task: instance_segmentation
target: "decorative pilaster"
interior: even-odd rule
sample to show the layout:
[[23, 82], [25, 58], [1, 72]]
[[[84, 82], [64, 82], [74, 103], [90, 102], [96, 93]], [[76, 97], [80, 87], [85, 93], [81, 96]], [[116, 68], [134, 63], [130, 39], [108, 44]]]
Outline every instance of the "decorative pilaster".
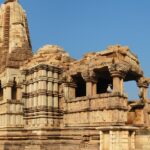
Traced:
[[93, 95], [96, 95], [97, 93], [97, 82], [95, 82], [97, 81], [93, 82], [93, 88], [92, 86], [93, 91]]
[[77, 87], [75, 83], [71, 82], [73, 83], [69, 82], [71, 83], [66, 82], [68, 83], [64, 83], [64, 95], [66, 99], [71, 99], [75, 98], [76, 94], [75, 95], [76, 87]]
[[39, 65], [38, 75], [39, 79], [38, 80], [38, 85], [39, 89], [38, 87], [39, 96], [39, 100], [38, 103], [39, 101], [39, 106], [41, 106], [46, 107], [47, 101], [46, 91], [47, 89], [47, 66], [45, 65], [41, 65], [40, 67]]
[[21, 101], [22, 97], [22, 88], [21, 84], [18, 84], [17, 87], [17, 97], [16, 97], [18, 101]]
[[37, 107], [38, 105], [38, 92], [37, 94], [38, 88], [38, 81], [37, 83], [36, 79], [33, 80], [35, 80], [33, 84], [34, 88], [33, 93], [34, 97], [33, 98], [33, 107]]
[[47, 97], [47, 103], [49, 109], [50, 107], [50, 110], [53, 106], [53, 68], [52, 67], [48, 67], [47, 77], [48, 75], [47, 89], [48, 94]]
[[59, 105], [59, 94], [58, 96], [59, 91], [58, 78], [59, 74], [58, 76], [59, 72], [58, 69], [54, 69], [53, 76], [54, 80], [53, 85], [53, 92], [54, 96], [53, 101], [54, 99], [53, 103], [53, 107], [56, 109], [58, 109]]
[[4, 98], [5, 101], [13, 99], [12, 98], [12, 90], [13, 82], [8, 82], [10, 83], [5, 84], [3, 88], [4, 88], [4, 96], [5, 100]]

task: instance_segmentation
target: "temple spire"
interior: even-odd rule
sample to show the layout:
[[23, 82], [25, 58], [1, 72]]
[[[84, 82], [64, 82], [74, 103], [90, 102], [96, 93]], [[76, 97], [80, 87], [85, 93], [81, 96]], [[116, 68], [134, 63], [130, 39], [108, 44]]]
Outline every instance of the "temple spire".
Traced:
[[25, 12], [21, 5], [17, 2], [19, 2], [19, 0], [5, 0], [3, 5], [0, 8], [0, 54], [1, 59], [0, 60], [0, 73], [4, 71], [6, 67], [13, 68], [19, 68], [24, 62], [25, 61], [31, 57], [32, 57], [32, 48], [30, 38], [28, 25], [26, 13]]

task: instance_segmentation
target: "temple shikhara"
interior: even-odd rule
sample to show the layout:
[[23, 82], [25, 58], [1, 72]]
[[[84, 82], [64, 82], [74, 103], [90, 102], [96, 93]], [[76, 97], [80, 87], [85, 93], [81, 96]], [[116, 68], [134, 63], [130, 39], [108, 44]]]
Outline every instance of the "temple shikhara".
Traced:
[[[23, 9], [18, 0], [6, 0], [0, 7], [0, 97], [0, 150], [150, 150], [150, 101], [148, 98], [148, 87], [150, 82], [150, 78], [145, 77], [137, 56], [126, 46], [115, 45], [111, 46], [102, 51], [87, 53], [80, 61], [73, 58], [62, 48], [56, 45], [46, 45], [41, 48], [33, 55], [31, 44], [26, 13]], [[128, 99], [128, 95], [124, 91], [124, 82], [135, 81], [139, 90], [139, 99], [133, 101]]]

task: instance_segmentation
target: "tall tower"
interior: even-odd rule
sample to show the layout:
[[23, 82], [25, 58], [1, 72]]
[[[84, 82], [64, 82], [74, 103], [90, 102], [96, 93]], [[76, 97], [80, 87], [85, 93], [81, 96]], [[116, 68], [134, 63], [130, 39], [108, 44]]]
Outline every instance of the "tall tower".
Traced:
[[3, 72], [6, 67], [15, 68], [19, 68], [23, 63], [26, 60], [32, 56], [31, 44], [29, 34], [27, 19], [25, 12], [19, 3], [18, 0], [7, 0], [1, 5], [0, 10], [0, 57], [1, 55], [0, 64], [0, 73]]

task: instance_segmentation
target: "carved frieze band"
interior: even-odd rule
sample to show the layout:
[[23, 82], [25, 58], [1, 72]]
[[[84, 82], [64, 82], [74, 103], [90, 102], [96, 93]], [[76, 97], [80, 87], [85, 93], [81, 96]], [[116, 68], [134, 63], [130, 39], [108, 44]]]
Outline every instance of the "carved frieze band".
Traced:
[[27, 75], [33, 74], [33, 73], [38, 71], [39, 70], [43, 70], [55, 72], [61, 74], [63, 72], [62, 68], [59, 68], [52, 66], [44, 64], [39, 64], [41, 65], [38, 65], [32, 68], [27, 70], [27, 69], [22, 70], [22, 74]]
[[23, 98], [30, 98], [37, 97], [41, 95], [50, 96], [55, 97], [59, 97], [60, 99], [63, 95], [56, 91], [52, 91], [42, 90], [37, 90], [39, 91], [35, 91], [30, 93], [23, 93]]

